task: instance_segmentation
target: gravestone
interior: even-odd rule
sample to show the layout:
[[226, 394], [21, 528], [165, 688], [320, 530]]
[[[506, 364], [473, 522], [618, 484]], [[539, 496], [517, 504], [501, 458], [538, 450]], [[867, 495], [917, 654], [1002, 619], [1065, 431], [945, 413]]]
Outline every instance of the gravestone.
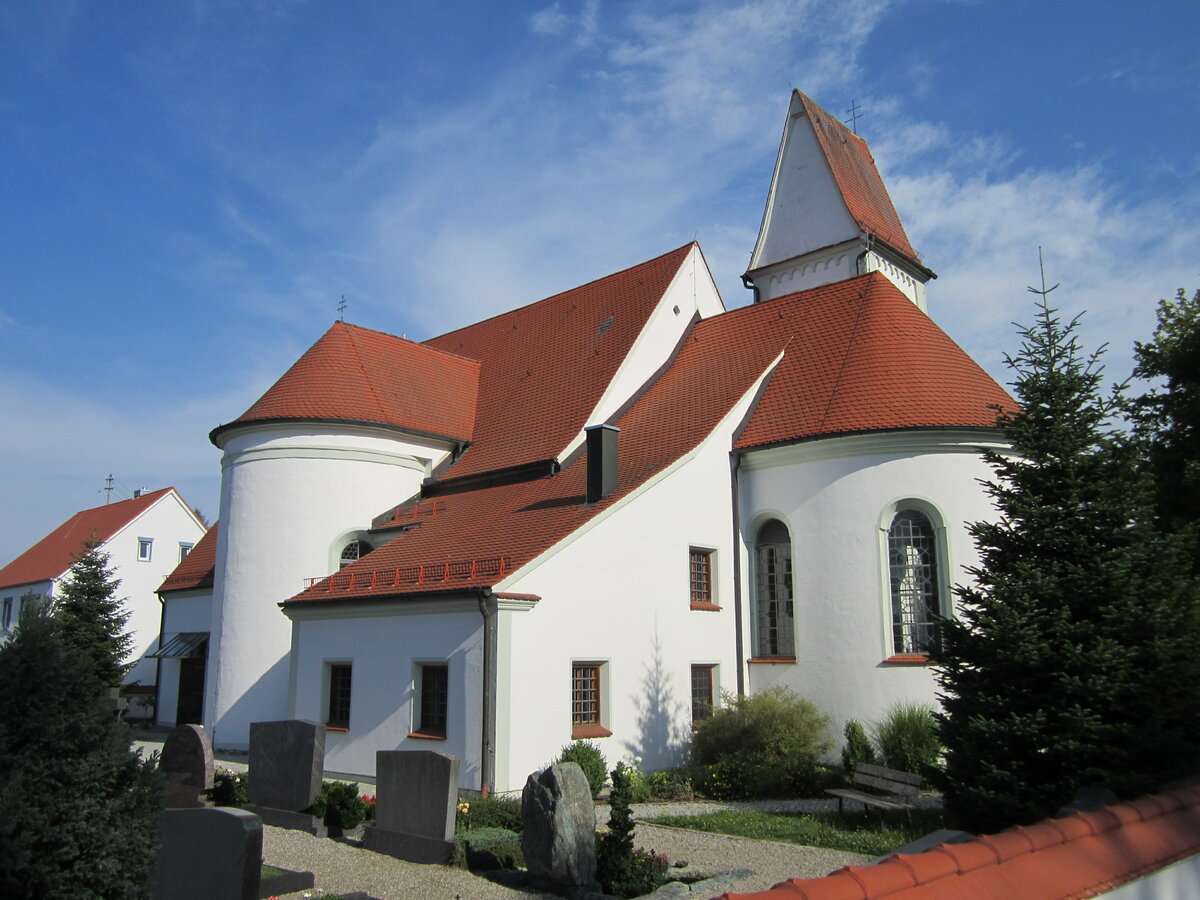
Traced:
[[211, 741], [201, 725], [183, 724], [175, 727], [168, 736], [161, 752], [159, 767], [164, 774], [164, 805], [168, 808], [193, 808], [211, 805], [200, 796], [202, 792], [213, 789], [214, 768]]
[[551, 891], [569, 896], [587, 896], [600, 891], [596, 879], [595, 830], [595, 808], [587, 778], [578, 764], [569, 761], [530, 775], [522, 792], [522, 849], [528, 871], [535, 879], [541, 879]]
[[376, 823], [364, 829], [364, 848], [412, 862], [425, 863], [446, 863], [453, 857], [459, 761], [456, 757], [434, 751], [376, 751]]
[[260, 816], [267, 824], [306, 831], [325, 837], [326, 831], [320, 820], [303, 811], [309, 808], [321, 791], [322, 783], [326, 727], [304, 719], [251, 723], [249, 733], [248, 803], [245, 808]]
[[152, 878], [152, 897], [156, 900], [257, 900], [260, 886], [262, 854], [262, 821], [256, 816], [243, 810], [223, 807], [192, 809], [165, 809], [160, 815], [160, 842]]

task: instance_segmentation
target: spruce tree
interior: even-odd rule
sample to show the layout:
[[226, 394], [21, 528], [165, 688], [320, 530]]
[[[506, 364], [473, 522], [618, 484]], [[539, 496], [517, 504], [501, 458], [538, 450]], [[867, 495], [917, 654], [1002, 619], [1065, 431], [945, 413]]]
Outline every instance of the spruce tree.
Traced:
[[1148, 462], [1155, 477], [1160, 526], [1166, 531], [1195, 533], [1200, 523], [1200, 290], [1189, 298], [1181, 288], [1174, 300], [1161, 300], [1158, 309], [1158, 323], [1151, 342], [1135, 344], [1136, 367], [1133, 375], [1161, 382], [1132, 402], [1132, 414], [1138, 434], [1145, 442]]
[[1020, 409], [998, 414], [1012, 452], [985, 454], [995, 477], [985, 486], [998, 511], [998, 519], [968, 526], [981, 555], [972, 586], [959, 588], [960, 617], [942, 622], [939, 678], [943, 711], [938, 717], [947, 760], [941, 783], [952, 818], [969, 831], [988, 832], [1050, 816], [1083, 786], [1100, 783], [1127, 797], [1198, 769], [1198, 674], [1193, 651], [1199, 633], [1197, 592], [1188, 576], [1183, 542], [1154, 528], [1153, 486], [1133, 441], [1112, 422], [1122, 403], [1119, 390], [1104, 394], [1098, 353], [1086, 358], [1079, 348], [1075, 320], [1064, 325], [1043, 300], [1033, 326], [1021, 330], [1021, 350], [1008, 360]]
[[124, 629], [130, 614], [124, 609], [124, 600], [115, 596], [121, 581], [115, 578], [109, 564], [109, 556], [90, 543], [72, 565], [55, 601], [55, 615], [59, 622], [64, 643], [68, 650], [88, 660], [101, 687], [117, 687], [130, 667], [125, 661], [132, 647], [132, 639]]
[[3, 762], [0, 797], [0, 895], [6, 898], [134, 898], [147, 896], [157, 840], [157, 819], [162, 793], [154, 766], [131, 752], [129, 727], [107, 710], [96, 688], [89, 661], [68, 651], [62, 637], [60, 623], [36, 602], [23, 609], [14, 638], [0, 650], [0, 758]]

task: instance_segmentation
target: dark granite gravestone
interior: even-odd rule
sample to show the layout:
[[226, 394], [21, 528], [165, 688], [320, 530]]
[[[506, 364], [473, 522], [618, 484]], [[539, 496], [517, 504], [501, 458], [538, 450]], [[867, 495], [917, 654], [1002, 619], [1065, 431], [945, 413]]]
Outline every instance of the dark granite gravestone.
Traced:
[[251, 723], [249, 734], [248, 803], [245, 808], [260, 816], [266, 823], [274, 826], [297, 829], [324, 836], [326, 831], [320, 821], [302, 811], [308, 809], [321, 791], [322, 783], [326, 729], [324, 725], [304, 720], [286, 720], [282, 721]]
[[364, 848], [412, 862], [425, 863], [445, 863], [453, 856], [459, 761], [456, 757], [434, 751], [376, 751], [376, 823], [364, 829]]
[[164, 774], [164, 805], [168, 808], [193, 808], [211, 805], [200, 796], [202, 791], [212, 790], [214, 768], [211, 742], [202, 726], [189, 724], [175, 726], [168, 736], [161, 752], [159, 767]]
[[522, 793], [522, 849], [528, 871], [536, 885], [540, 879], [552, 892], [571, 896], [591, 896], [600, 890], [596, 880], [595, 833], [595, 808], [587, 780], [578, 764], [569, 761], [530, 775]]
[[156, 900], [258, 900], [262, 857], [262, 822], [257, 816], [240, 809], [216, 807], [192, 809], [165, 809], [160, 816], [160, 844], [152, 877], [152, 897]]

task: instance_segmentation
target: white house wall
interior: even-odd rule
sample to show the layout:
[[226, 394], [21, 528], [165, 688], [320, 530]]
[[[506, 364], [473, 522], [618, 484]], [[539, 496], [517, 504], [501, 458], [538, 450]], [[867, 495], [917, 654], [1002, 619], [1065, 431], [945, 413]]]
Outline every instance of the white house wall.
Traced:
[[[164, 644], [179, 633], [208, 632], [211, 624], [212, 596], [211, 588], [199, 591], [170, 593], [164, 596], [162, 633]], [[158, 704], [155, 724], [170, 726], [176, 724], [180, 661], [176, 658], [165, 658], [160, 660], [158, 683]]]
[[[352, 664], [350, 724], [348, 731], [327, 731], [325, 763], [326, 771], [359, 775], [374, 775], [376, 750], [433, 750], [454, 755], [460, 760], [460, 786], [479, 789], [482, 724], [481, 685], [483, 656], [483, 620], [476, 601], [456, 602], [456, 612], [436, 612], [437, 604], [423, 604], [426, 613], [400, 613], [404, 604], [375, 605], [371, 615], [343, 607], [336, 610], [337, 619], [305, 611], [298, 611], [294, 637], [294, 666], [295, 692], [290, 716], [325, 723], [328, 717], [328, 667], [331, 662]], [[414, 730], [417, 666], [421, 663], [447, 662], [449, 683], [446, 740], [408, 737]]]
[[976, 564], [978, 556], [963, 523], [990, 519], [995, 513], [977, 480], [991, 476], [976, 448], [992, 442], [984, 435], [914, 433], [828, 440], [748, 454], [740, 478], [745, 614], [745, 657], [752, 657], [754, 629], [754, 539], [758, 526], [771, 517], [788, 525], [792, 544], [796, 663], [748, 663], [749, 690], [756, 693], [774, 684], [787, 685], [831, 717], [830, 738], [839, 747], [845, 720], [854, 717], [865, 724], [879, 719], [897, 700], [934, 703], [935, 682], [930, 666], [884, 662], [892, 654], [890, 599], [883, 547], [890, 516], [885, 513], [896, 502], [915, 498], [935, 508], [945, 529], [945, 583], [965, 582], [964, 567]]
[[[130, 616], [126, 627], [134, 641], [128, 658], [135, 663], [124, 679], [126, 684], [155, 685], [157, 661], [145, 658], [145, 654], [157, 650], [161, 615], [161, 608], [156, 590], [180, 562], [180, 544], [195, 545], [205, 534], [205, 528], [177, 494], [172, 492], [165, 495], [102, 545], [100, 549], [110, 555], [110, 564], [120, 581], [116, 596], [125, 599]], [[139, 559], [139, 539], [152, 539], [149, 561]]]
[[214, 741], [219, 747], [247, 747], [250, 722], [283, 718], [288, 704], [288, 662], [291, 627], [277, 605], [304, 588], [304, 578], [322, 577], [336, 570], [340, 547], [390, 505], [415, 495], [429, 469], [447, 456], [449, 445], [415, 439], [385, 429], [337, 425], [248, 426], [224, 437], [221, 507], [209, 655], [211, 676], [206, 691], [204, 722], [213, 726]]
[[[717, 691], [736, 688], [736, 658], [732, 566], [733, 541], [729, 457], [732, 430], [749, 403], [744, 398], [715, 432], [689, 457], [564, 541], [523, 576], [503, 585], [504, 590], [541, 596], [535, 608], [511, 619], [508, 717], [498, 720], [498, 744], [508, 748], [504, 767], [497, 759], [497, 790], [520, 789], [529, 773], [548, 764], [572, 738], [571, 667], [574, 662], [602, 663], [602, 723], [613, 735], [596, 739], [610, 767], [630, 755], [640, 756], [647, 771], [680, 765], [691, 731], [691, 665], [715, 665]], [[692, 610], [690, 592], [690, 548], [714, 550], [713, 590], [721, 611]]]

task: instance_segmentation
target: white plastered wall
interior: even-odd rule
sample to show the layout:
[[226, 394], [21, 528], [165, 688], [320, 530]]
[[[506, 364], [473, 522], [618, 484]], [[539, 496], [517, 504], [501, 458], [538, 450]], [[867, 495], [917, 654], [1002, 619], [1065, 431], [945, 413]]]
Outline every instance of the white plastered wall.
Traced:
[[[162, 631], [164, 644], [178, 633], [208, 632], [211, 624], [212, 592], [210, 588], [193, 592], [183, 591], [166, 594], [163, 600], [163, 626]], [[178, 658], [165, 658], [160, 661], [158, 685], [158, 703], [156, 723], [160, 725], [176, 725], [180, 662]], [[206, 671], [206, 679], [211, 671], [211, 663]]]
[[[374, 776], [376, 750], [431, 750], [451, 754], [460, 760], [460, 786], [476, 790], [480, 785], [482, 714], [483, 619], [476, 600], [425, 601], [378, 604], [340, 604], [335, 607], [295, 611], [293, 662], [295, 690], [288, 716], [325, 723], [328, 716], [328, 666], [332, 663], [352, 664], [350, 726], [347, 731], [327, 731], [324, 766], [329, 772]], [[421, 663], [447, 663], [449, 680], [446, 740], [408, 737], [417, 724], [417, 666]]]
[[865, 724], [878, 720], [897, 700], [934, 702], [935, 683], [930, 666], [885, 663], [892, 653], [890, 600], [883, 547], [886, 533], [885, 511], [898, 502], [913, 498], [937, 510], [944, 528], [943, 588], [967, 580], [963, 567], [977, 563], [977, 553], [963, 523], [994, 518], [995, 512], [977, 481], [992, 474], [979, 456], [979, 446], [997, 446], [994, 435], [938, 432], [912, 432], [831, 439], [746, 454], [740, 476], [746, 659], [752, 657], [754, 622], [753, 544], [758, 526], [771, 517], [788, 525], [792, 543], [796, 663], [748, 663], [748, 685], [752, 694], [777, 683], [790, 687], [830, 716], [830, 739], [838, 748], [846, 719], [854, 717]]
[[[574, 662], [602, 663], [602, 723], [613, 735], [596, 739], [610, 767], [628, 756], [637, 755], [648, 772], [680, 764], [691, 734], [691, 665], [716, 665], [716, 690], [736, 688], [732, 514], [729, 460], [732, 430], [745, 413], [753, 388], [702, 445], [528, 566], [523, 574], [496, 589], [541, 596], [534, 610], [512, 617], [504, 670], [499, 673], [506, 716], [498, 716], [498, 744], [506, 753], [497, 759], [497, 790], [520, 789], [529, 773], [547, 765], [572, 738], [571, 703], [571, 667]], [[690, 609], [690, 551], [693, 547], [715, 551], [713, 586], [720, 612]]]
[[[180, 562], [180, 543], [195, 545], [205, 535], [205, 528], [176, 492], [171, 490], [102, 545], [100, 549], [110, 555], [110, 565], [120, 582], [115, 596], [125, 599], [130, 616], [126, 627], [133, 640], [130, 654], [126, 659], [134, 663], [124, 680], [125, 684], [155, 685], [157, 662], [144, 656], [157, 650], [162, 608], [156, 590]], [[139, 539], [152, 539], [149, 561], [139, 559]]]
[[427, 473], [450, 453], [450, 444], [416, 438], [385, 429], [337, 424], [246, 426], [223, 436], [221, 513], [209, 653], [209, 669], [204, 718], [218, 747], [246, 748], [250, 723], [286, 717], [288, 705], [288, 659], [292, 627], [277, 605], [303, 590], [305, 579], [330, 575], [333, 544], [348, 533], [368, 528], [374, 516], [416, 493]]

